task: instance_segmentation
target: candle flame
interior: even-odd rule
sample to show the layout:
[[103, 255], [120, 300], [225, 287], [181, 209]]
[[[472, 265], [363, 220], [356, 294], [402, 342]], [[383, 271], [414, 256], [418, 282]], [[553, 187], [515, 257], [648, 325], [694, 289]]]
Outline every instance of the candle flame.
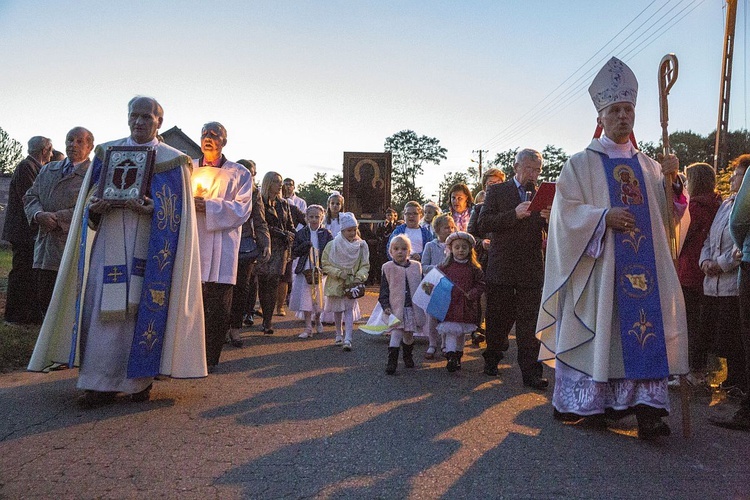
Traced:
[[200, 169], [195, 171], [192, 178], [193, 192], [194, 197], [206, 198], [210, 195], [211, 187], [213, 185], [215, 176], [213, 170], [217, 169]]

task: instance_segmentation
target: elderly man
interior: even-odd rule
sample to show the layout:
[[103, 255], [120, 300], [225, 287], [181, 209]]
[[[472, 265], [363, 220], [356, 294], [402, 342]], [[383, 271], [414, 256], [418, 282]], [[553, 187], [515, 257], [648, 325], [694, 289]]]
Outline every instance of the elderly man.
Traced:
[[192, 176], [200, 250], [201, 275], [205, 320], [206, 350], [208, 369], [211, 373], [218, 364], [225, 337], [229, 329], [233, 287], [236, 281], [241, 228], [251, 215], [253, 180], [250, 171], [243, 166], [227, 160], [222, 151], [227, 142], [227, 132], [224, 126], [217, 122], [208, 122], [201, 129], [201, 149], [204, 156], [194, 160], [195, 167]]
[[542, 365], [538, 360], [539, 342], [534, 336], [544, 274], [542, 243], [549, 211], [535, 212], [528, 211], [542, 165], [542, 154], [532, 149], [524, 149], [516, 155], [514, 167], [515, 176], [507, 182], [489, 185], [486, 200], [477, 220], [478, 231], [482, 234], [492, 234], [485, 279], [488, 284], [487, 291], [486, 334], [487, 347], [483, 354], [485, 361], [484, 373], [491, 376], [498, 375], [498, 363], [509, 346], [508, 335], [514, 323], [518, 350], [518, 361], [524, 385], [542, 391], [548, 386], [548, 381], [544, 378]]
[[51, 162], [44, 166], [24, 197], [26, 215], [32, 226], [38, 226], [34, 255], [34, 267], [36, 275], [38, 304], [43, 318], [50, 302], [71, 223], [74, 209], [84, 178], [90, 164], [89, 156], [94, 146], [94, 137], [90, 131], [82, 127], [75, 127], [66, 135], [66, 146], [67, 160]]
[[[93, 407], [113, 401], [118, 393], [126, 393], [135, 402], [149, 400], [153, 378], [158, 375], [180, 378], [206, 377], [203, 311], [200, 287], [200, 264], [195, 211], [190, 182], [191, 159], [179, 151], [157, 141], [156, 134], [163, 121], [163, 109], [155, 99], [139, 96], [128, 103], [129, 137], [97, 146], [93, 163], [87, 174], [72, 219], [81, 222], [72, 226], [60, 268], [62, 279], [58, 281], [29, 366], [30, 370], [41, 371], [54, 362], [71, 365], [80, 363], [78, 387], [86, 392], [78, 399], [82, 407]], [[142, 179], [148, 188], [142, 195], [117, 204], [107, 192], [137, 176], [124, 175], [122, 169], [132, 168], [132, 158], [143, 158], [155, 152], [150, 178]], [[105, 198], [94, 197], [99, 183], [103, 183]]]
[[8, 278], [5, 314], [5, 321], [12, 323], [39, 323], [41, 319], [39, 309], [30, 306], [35, 302], [36, 295], [34, 290], [35, 284], [33, 267], [35, 232], [31, 227], [24, 211], [23, 196], [32, 185], [43, 165], [50, 161], [53, 148], [50, 139], [40, 136], [34, 136], [28, 142], [28, 156], [16, 167], [10, 181], [8, 201], [2, 239], [11, 243], [12, 249], [12, 266]]
[[[686, 208], [681, 184], [665, 185], [667, 176], [677, 171], [680, 162], [671, 154], [659, 164], [637, 150], [631, 141], [638, 85], [635, 75], [622, 61], [612, 57], [597, 75], [589, 90], [598, 113], [597, 122], [604, 134], [567, 162], [559, 178], [550, 221], [545, 280], [536, 336], [541, 340], [540, 358], [556, 368], [553, 401], [555, 419], [566, 421], [586, 420], [597, 426], [606, 426], [606, 419], [634, 413], [638, 421], [638, 435], [642, 440], [671, 434], [668, 425], [661, 420], [669, 410], [667, 379], [670, 374], [683, 374], [688, 372], [685, 309], [667, 235], [668, 225], [677, 223]], [[674, 205], [675, 220], [666, 220], [667, 204]]]

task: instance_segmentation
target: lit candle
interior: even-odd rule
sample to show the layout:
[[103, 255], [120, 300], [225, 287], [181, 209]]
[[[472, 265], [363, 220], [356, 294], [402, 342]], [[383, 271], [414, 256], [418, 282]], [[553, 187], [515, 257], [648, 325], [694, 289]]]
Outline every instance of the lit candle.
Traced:
[[200, 168], [194, 170], [191, 181], [193, 188], [193, 195], [197, 198], [209, 198], [214, 184], [217, 169], [211, 168]]

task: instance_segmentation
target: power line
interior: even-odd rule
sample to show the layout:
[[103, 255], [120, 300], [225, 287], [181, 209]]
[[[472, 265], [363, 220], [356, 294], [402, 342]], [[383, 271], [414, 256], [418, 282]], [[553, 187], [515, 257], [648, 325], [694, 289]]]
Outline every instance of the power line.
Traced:
[[[702, 0], [689, 11], [684, 11], [699, 0], [694, 0], [686, 8], [679, 12], [659, 26], [656, 29], [651, 35], [625, 55], [616, 55], [621, 59], [627, 59], [631, 54], [634, 56], [641, 52], [657, 39], [664, 34], [705, 0]], [[561, 102], [555, 105], [560, 111], [586, 94], [581, 91], [586, 88], [593, 77], [599, 70], [600, 66], [608, 56], [606, 56], [598, 61], [598, 65], [594, 67], [586, 74], [581, 77], [582, 85], [569, 91], [563, 96], [560, 97]], [[541, 110], [524, 125], [517, 130], [516, 133], [507, 137], [506, 141], [511, 142], [520, 139], [537, 127], [535, 119], [543, 113], [547, 116], [552, 116], [544, 110]], [[666, 28], [662, 29], [667, 24], [682, 13], [683, 15]], [[630, 42], [623, 50], [630, 48], [634, 44]], [[633, 51], [640, 48], [635, 54]], [[648, 42], [645, 46], [642, 44]]]
[[[568, 85], [561, 91], [562, 97], [558, 95], [553, 100], [553, 105], [555, 100], [564, 99], [572, 93], [576, 93], [579, 91], [578, 87], [581, 82], [586, 82], [590, 79], [589, 75], [600, 67], [602, 61], [608, 58], [606, 54], [597, 60], [588, 68], [584, 74]], [[511, 136], [521, 127], [528, 121], [533, 121], [543, 110], [535, 112], [546, 100], [554, 94], [554, 91], [527, 112], [525, 116], [510, 124], [503, 132], [512, 129]], [[639, 18], [655, 2], [652, 2], [638, 14], [616, 35], [607, 42], [585, 63], [580, 67], [569, 77], [565, 81], [569, 80], [608, 46], [614, 40]], [[644, 23], [628, 34], [612, 51], [608, 51], [608, 54], [612, 52], [643, 29]], [[493, 145], [503, 142], [507, 142], [507, 137], [500, 133], [491, 141]], [[668, 1], [651, 14], [650, 17], [654, 16], [667, 6], [671, 0]], [[561, 88], [562, 84], [555, 89]]]
[[[566, 107], [572, 101], [580, 97], [581, 93], [588, 85], [591, 79], [599, 70], [601, 66], [610, 56], [606, 55], [601, 58], [589, 69], [587, 73], [578, 78], [566, 91], [563, 95], [555, 98], [562, 102], [553, 104], [555, 108]], [[542, 109], [527, 118], [523, 124], [519, 124], [515, 130], [503, 137], [503, 142], [513, 142], [526, 135], [530, 131], [537, 127], [537, 118], [543, 114], [548, 116], [548, 109]], [[628, 49], [645, 37], [647, 40], [650, 36], [649, 32], [659, 33], [661, 26], [655, 27], [659, 19], [657, 18], [654, 22], [648, 24], [643, 33], [637, 33], [642, 28], [639, 28], [629, 34], [612, 52], [616, 54], [618, 50], [623, 51]], [[687, 0], [680, 0], [681, 1], [664, 14], [669, 14]], [[640, 35], [628, 43], [623, 47], [626, 42], [636, 34]], [[665, 5], [650, 15], [652, 19]], [[671, 20], [685, 10], [684, 9], [670, 19]], [[617, 56], [621, 59], [625, 59], [625, 56]], [[656, 39], [652, 38], [649, 44]]]
[[[569, 76], [532, 108], [530, 111], [541, 105], [557, 91], [561, 87], [577, 73], [608, 45], [624, 31], [644, 13], [650, 6], [654, 4], [656, 0], [654, 0], [649, 4], [632, 20], [608, 41], [595, 53], [585, 62], [580, 66]], [[513, 123], [501, 131], [495, 136], [486, 142], [483, 146], [487, 145], [513, 126]]]
[[[538, 118], [543, 114], [549, 117], [557, 114], [584, 95], [580, 92], [588, 85], [592, 76], [597, 72], [608, 55], [601, 57], [580, 76], [561, 90], [562, 87], [593, 60], [610, 44], [650, 8], [655, 2], [651, 2], [623, 28], [582, 65], [552, 91], [527, 112], [509, 125], [482, 146], [493, 147], [520, 139], [538, 126]], [[637, 55], [672, 28], [704, 2], [706, 0], [694, 0], [667, 19], [663, 20], [681, 6], [687, 0], [680, 0], [659, 18], [654, 18], [658, 13], [667, 7], [669, 1], [648, 16], [654, 20], [650, 23], [646, 22], [631, 32], [608, 53], [622, 53], [621, 59]], [[540, 109], [549, 100], [549, 104]]]

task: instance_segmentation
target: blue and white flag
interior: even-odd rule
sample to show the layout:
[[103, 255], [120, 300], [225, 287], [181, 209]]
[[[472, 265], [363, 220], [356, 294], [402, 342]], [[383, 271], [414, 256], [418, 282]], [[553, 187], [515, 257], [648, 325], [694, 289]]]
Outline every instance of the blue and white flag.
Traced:
[[[437, 268], [433, 268], [423, 279], [414, 295], [412, 300], [414, 304], [421, 308], [428, 314], [434, 317], [439, 321], [444, 321], [450, 305], [453, 283], [441, 272]], [[431, 289], [431, 293], [428, 293], [426, 289]]]

